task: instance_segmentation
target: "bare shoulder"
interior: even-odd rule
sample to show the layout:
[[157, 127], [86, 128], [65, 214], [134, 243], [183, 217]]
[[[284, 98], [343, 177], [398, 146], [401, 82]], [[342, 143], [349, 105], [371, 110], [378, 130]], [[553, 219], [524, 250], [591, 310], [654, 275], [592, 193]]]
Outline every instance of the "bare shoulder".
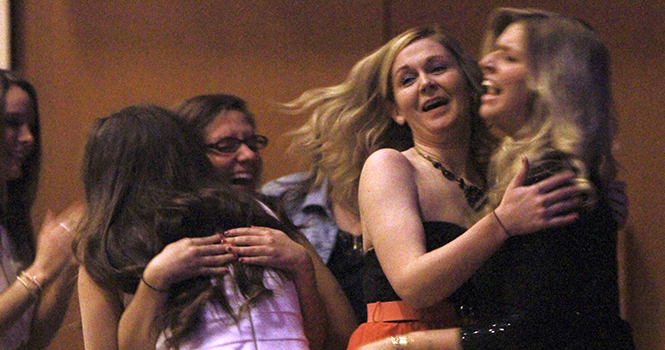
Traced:
[[406, 156], [402, 153], [393, 149], [380, 149], [371, 154], [366, 161], [361, 173], [359, 189], [363, 191], [370, 189], [375, 193], [382, 195], [390, 195], [392, 192], [407, 189], [411, 190], [415, 183], [415, 168]]
[[378, 168], [383, 169], [386, 167], [390, 167], [394, 170], [398, 170], [394, 167], [409, 169], [413, 167], [407, 157], [401, 152], [394, 149], [387, 148], [383, 148], [376, 151], [371, 154], [366, 161], [363, 168], [363, 171], [368, 170], [374, 170]]

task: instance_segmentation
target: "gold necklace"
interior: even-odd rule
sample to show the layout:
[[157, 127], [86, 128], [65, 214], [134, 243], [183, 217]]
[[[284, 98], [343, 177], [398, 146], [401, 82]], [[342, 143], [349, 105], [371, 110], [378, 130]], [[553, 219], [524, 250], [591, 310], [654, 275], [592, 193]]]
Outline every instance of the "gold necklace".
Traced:
[[453, 181], [458, 183], [458, 185], [463, 192], [466, 200], [469, 205], [473, 210], [477, 211], [484, 206], [487, 201], [484, 189], [478, 187], [472, 184], [467, 184], [463, 179], [444, 167], [441, 162], [424, 153], [418, 148], [414, 146], [414, 148], [418, 154], [431, 163], [435, 168], [440, 170], [443, 176], [448, 180]]

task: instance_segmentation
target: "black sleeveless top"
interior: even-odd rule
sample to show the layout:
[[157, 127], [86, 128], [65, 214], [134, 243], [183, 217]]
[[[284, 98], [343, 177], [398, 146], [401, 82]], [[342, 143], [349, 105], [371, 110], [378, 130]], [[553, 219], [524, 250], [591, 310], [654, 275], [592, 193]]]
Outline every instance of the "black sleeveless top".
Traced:
[[[390, 284], [380, 265], [375, 251], [372, 249], [365, 253], [365, 265], [363, 277], [363, 290], [366, 303], [373, 303], [379, 301], [396, 301], [401, 300]], [[428, 221], [423, 223], [426, 239], [426, 248], [427, 252], [434, 250], [452, 241], [466, 231], [467, 229], [453, 223]], [[457, 304], [464, 300], [469, 288], [468, 283], [466, 283], [447, 299]]]

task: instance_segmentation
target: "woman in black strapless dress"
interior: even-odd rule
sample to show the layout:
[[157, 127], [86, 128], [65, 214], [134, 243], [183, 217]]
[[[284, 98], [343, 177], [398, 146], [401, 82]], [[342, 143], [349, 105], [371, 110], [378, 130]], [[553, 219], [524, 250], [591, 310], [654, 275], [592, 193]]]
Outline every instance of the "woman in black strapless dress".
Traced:
[[531, 160], [531, 169], [526, 177], [525, 185], [558, 176], [553, 174], [569, 170], [575, 176], [570, 180], [579, 191], [579, 207], [572, 210], [580, 217], [575, 222], [561, 227], [541, 230], [534, 234], [509, 238], [467, 282], [468, 292], [458, 305], [472, 321], [459, 328], [420, 332], [371, 344], [362, 350], [391, 348], [425, 349], [512, 349], [531, 350], [572, 349], [577, 350], [634, 349], [629, 325], [620, 318], [617, 281], [616, 241], [617, 225], [607, 198], [609, 184], [617, 174], [611, 150], [615, 121], [610, 109], [609, 53], [602, 41], [587, 24], [579, 20], [537, 10], [498, 9], [491, 19], [482, 64], [485, 91], [480, 108], [481, 117], [508, 135], [492, 158], [489, 180], [491, 188], [487, 210], [494, 208], [509, 235], [515, 232], [505, 212], [499, 212], [514, 184], [512, 180], [524, 156]]

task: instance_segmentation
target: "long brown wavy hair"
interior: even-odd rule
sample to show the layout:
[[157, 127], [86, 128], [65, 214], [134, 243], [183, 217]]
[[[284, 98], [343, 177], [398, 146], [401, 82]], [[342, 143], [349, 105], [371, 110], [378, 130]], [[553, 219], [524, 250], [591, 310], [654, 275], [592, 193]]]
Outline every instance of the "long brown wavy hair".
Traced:
[[[95, 121], [85, 148], [83, 175], [87, 205], [76, 247], [80, 259], [93, 280], [107, 290], [133, 294], [149, 261], [167, 245], [185, 237], [207, 236], [230, 228], [257, 225], [281, 229], [295, 239], [300, 239], [296, 231], [269, 214], [254, 197], [230, 189], [229, 184], [220, 178], [191, 129], [172, 112], [157, 106], [132, 106]], [[156, 320], [163, 330], [169, 329], [167, 345], [175, 348], [200, 326], [202, 306], [208, 301], [237, 318], [227, 301], [222, 276], [192, 278], [170, 287], [167, 311]], [[262, 284], [264, 268], [232, 262], [231, 267], [235, 282], [249, 305], [271, 293]]]

